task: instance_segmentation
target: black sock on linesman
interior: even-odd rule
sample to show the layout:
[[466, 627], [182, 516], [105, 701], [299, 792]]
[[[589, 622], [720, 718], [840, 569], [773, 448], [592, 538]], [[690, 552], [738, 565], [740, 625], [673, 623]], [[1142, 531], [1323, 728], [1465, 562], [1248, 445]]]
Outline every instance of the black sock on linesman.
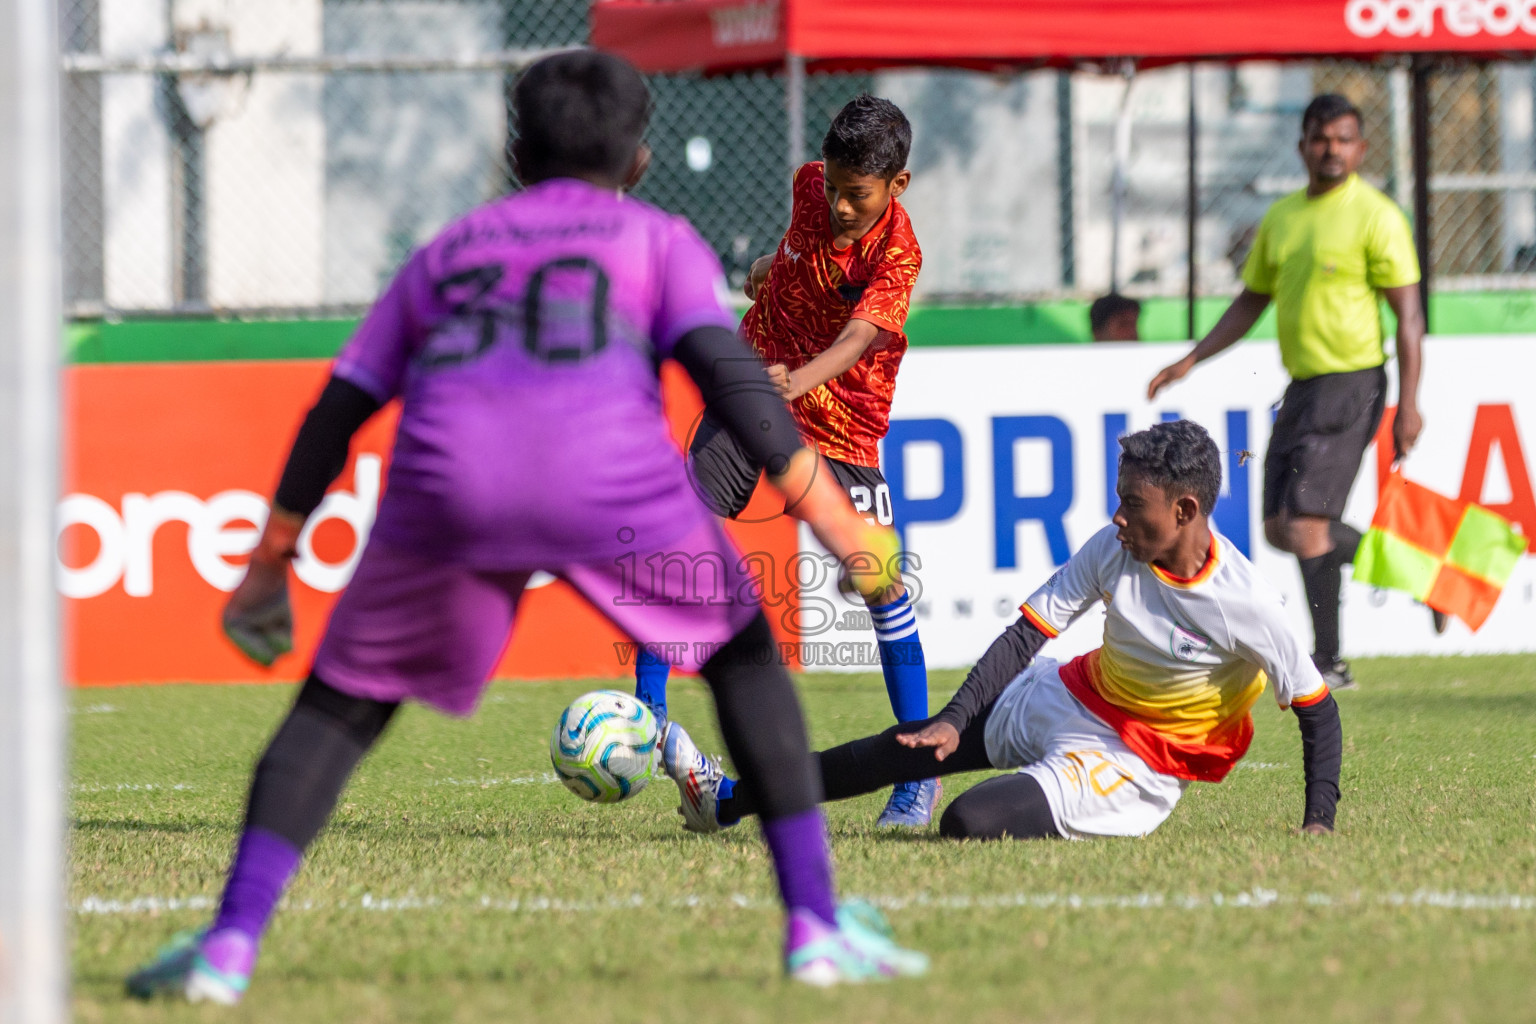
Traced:
[[1340, 563], [1333, 552], [1311, 558], [1298, 559], [1314, 630], [1314, 660], [1320, 666], [1330, 665], [1338, 660], [1340, 648], [1339, 628], [1341, 581]]
[[1328, 553], [1309, 559], [1298, 559], [1313, 624], [1315, 640], [1314, 659], [1322, 667], [1338, 662], [1341, 647], [1340, 632], [1340, 597], [1342, 585], [1342, 565], [1353, 562], [1362, 538], [1357, 530], [1338, 520], [1329, 522], [1329, 534], [1334, 546]]

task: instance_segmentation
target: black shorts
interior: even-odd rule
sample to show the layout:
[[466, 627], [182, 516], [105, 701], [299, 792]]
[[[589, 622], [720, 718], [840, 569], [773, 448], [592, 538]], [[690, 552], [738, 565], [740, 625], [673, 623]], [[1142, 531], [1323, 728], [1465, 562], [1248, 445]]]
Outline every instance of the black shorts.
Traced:
[[[695, 488], [706, 505], [718, 516], [735, 519], [748, 504], [757, 485], [762, 470], [741, 447], [732, 433], [705, 413], [689, 447], [689, 472]], [[839, 484], [846, 490], [855, 508], [873, 522], [889, 526], [894, 520], [888, 484], [878, 467], [863, 467], [824, 457]]]
[[1379, 367], [1294, 381], [1286, 388], [1267, 450], [1264, 469], [1263, 516], [1269, 520], [1284, 511], [1291, 514], [1339, 519], [1366, 450], [1380, 424], [1386, 397], [1386, 371]]

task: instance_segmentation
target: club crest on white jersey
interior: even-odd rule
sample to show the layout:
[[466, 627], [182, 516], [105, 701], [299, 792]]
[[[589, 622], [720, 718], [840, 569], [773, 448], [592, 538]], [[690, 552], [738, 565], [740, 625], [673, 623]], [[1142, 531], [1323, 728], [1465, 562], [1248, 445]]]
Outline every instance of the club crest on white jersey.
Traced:
[[1211, 639], [1176, 625], [1172, 628], [1170, 639], [1170, 651], [1179, 661], [1193, 662], [1209, 651], [1212, 645]]

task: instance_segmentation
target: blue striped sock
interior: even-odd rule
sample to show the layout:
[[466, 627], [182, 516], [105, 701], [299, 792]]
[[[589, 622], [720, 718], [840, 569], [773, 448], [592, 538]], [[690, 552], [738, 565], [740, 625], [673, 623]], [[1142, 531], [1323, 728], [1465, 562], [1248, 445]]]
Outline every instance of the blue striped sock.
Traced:
[[926, 666], [913, 607], [908, 594], [904, 593], [887, 605], [869, 607], [881, 658], [882, 670], [892, 707], [898, 722], [919, 721], [929, 717]]
[[635, 696], [643, 703], [647, 705], [658, 718], [667, 718], [667, 686], [670, 670], [669, 664], [645, 649], [641, 649], [636, 659], [636, 683]]

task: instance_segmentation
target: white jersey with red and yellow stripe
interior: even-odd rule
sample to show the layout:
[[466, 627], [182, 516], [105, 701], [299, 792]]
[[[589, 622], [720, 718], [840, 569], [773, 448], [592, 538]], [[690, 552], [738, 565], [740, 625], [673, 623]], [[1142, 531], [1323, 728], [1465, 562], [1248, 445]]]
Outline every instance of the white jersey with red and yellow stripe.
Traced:
[[1187, 780], [1220, 781], [1246, 751], [1252, 736], [1251, 708], [1270, 681], [1280, 707], [1315, 704], [1329, 692], [1285, 613], [1279, 593], [1230, 542], [1213, 531], [1207, 561], [1193, 578], [1183, 579], [1132, 558], [1117, 541], [1115, 525], [1100, 530], [1020, 608], [1026, 619], [1053, 638], [1097, 601], [1106, 604], [1103, 646], [1060, 667], [1062, 682], [1085, 707], [1106, 722], [1153, 770]]

